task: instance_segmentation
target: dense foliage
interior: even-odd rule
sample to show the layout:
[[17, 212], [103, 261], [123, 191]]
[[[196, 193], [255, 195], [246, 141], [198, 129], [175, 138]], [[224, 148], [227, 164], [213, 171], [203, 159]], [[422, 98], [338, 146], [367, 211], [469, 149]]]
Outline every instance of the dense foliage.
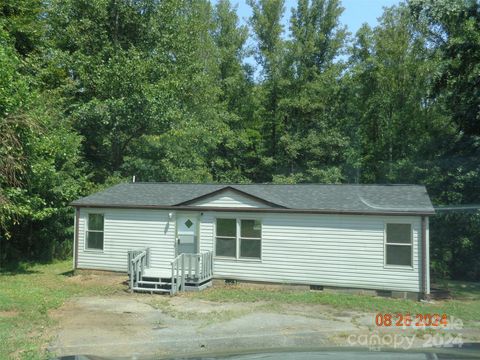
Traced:
[[[66, 256], [71, 252], [73, 213], [68, 204], [73, 199], [114, 183], [130, 180], [133, 174], [141, 181], [221, 182], [425, 183], [435, 205], [469, 205], [470, 211], [442, 211], [431, 220], [432, 268], [437, 275], [468, 279], [480, 279], [480, 213], [472, 205], [480, 201], [480, 5], [474, 0], [413, 0], [385, 10], [376, 27], [362, 26], [355, 35], [339, 22], [343, 10], [340, 0], [300, 0], [288, 14], [283, 0], [248, 0], [253, 12], [247, 25], [242, 25], [230, 0], [209, 1], [205, 0], [4, 0], [0, 5], [0, 260], [47, 259]], [[290, 14], [288, 29], [281, 19]]]

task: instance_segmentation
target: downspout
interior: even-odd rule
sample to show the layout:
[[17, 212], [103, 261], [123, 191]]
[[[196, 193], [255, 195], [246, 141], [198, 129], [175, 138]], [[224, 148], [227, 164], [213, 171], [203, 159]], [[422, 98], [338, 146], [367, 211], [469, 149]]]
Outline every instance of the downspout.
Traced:
[[426, 216], [421, 216], [421, 252], [422, 256], [421, 259], [422, 263], [421, 280], [421, 294], [423, 300], [430, 300], [430, 292], [428, 286], [427, 280], [427, 276], [429, 269], [429, 264], [427, 258], [427, 220]]
[[75, 225], [74, 244], [74, 269], [75, 271], [78, 267], [78, 254], [79, 244], [78, 246], [79, 240], [79, 224], [80, 212], [80, 208], [76, 206], [75, 219]]

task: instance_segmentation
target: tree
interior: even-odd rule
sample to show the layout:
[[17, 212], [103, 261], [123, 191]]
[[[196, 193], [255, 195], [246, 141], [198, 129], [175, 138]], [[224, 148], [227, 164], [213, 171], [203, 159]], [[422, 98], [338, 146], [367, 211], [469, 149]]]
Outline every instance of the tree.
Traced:
[[418, 22], [425, 22], [427, 26], [425, 32], [428, 39], [435, 48], [441, 58], [442, 62], [437, 71], [433, 89], [436, 96], [444, 96], [453, 119], [467, 135], [480, 135], [480, 85], [477, 77], [480, 72], [480, 4], [474, 0], [412, 0], [409, 4], [412, 12]]
[[184, 181], [211, 181], [217, 165], [218, 145], [230, 136], [228, 122], [230, 114], [226, 111], [226, 103], [220, 100], [221, 86], [219, 79], [219, 65], [216, 60], [217, 49], [211, 35], [213, 31], [212, 10], [208, 1], [189, 2], [185, 0], [171, 3], [161, 3], [153, 25], [158, 36], [155, 50], [154, 67], [152, 76], [155, 80], [152, 84], [153, 113], [156, 119], [161, 120], [161, 124], [137, 139], [132, 144], [132, 149], [121, 169], [123, 173], [138, 174], [140, 178], [145, 180]]
[[49, 98], [47, 94], [40, 95], [32, 93], [28, 102], [28, 107], [23, 115], [34, 123], [35, 127], [24, 133], [22, 148], [24, 152], [22, 181], [19, 185], [7, 187], [5, 191], [9, 202], [6, 209], [10, 216], [5, 220], [6, 255], [9, 260], [24, 259], [36, 259], [49, 260], [68, 257], [72, 252], [73, 229], [72, 217], [73, 211], [68, 204], [89, 190], [88, 178], [83, 167], [80, 149], [81, 139], [68, 122], [64, 121], [55, 100]]
[[41, 0], [3, 0], [0, 6], [0, 26], [8, 36], [10, 42], [18, 55], [23, 58], [37, 51], [40, 47], [43, 41], [44, 31], [43, 23], [39, 19], [44, 9], [43, 4]]
[[425, 179], [426, 172], [431, 166], [429, 161], [439, 154], [438, 143], [452, 136], [453, 132], [440, 104], [429, 101], [428, 94], [437, 59], [430, 59], [430, 52], [426, 44], [426, 40], [413, 21], [406, 7], [402, 6], [385, 10], [378, 26], [373, 31], [365, 26], [358, 32], [352, 58], [351, 86], [356, 92], [351, 116], [353, 122], [359, 125], [358, 135], [361, 140], [358, 147], [361, 157], [361, 180], [367, 182], [415, 182]]
[[338, 58], [344, 50], [346, 37], [346, 28], [341, 26], [339, 18], [343, 11], [338, 0], [300, 0], [293, 12], [291, 20], [291, 40], [287, 42], [288, 52], [286, 56], [288, 69], [284, 94], [280, 102], [280, 107], [284, 115], [283, 124], [283, 133], [280, 139], [282, 154], [283, 173], [302, 181], [315, 182], [340, 182], [343, 178], [341, 166], [344, 160], [344, 152], [348, 145], [348, 139], [345, 135], [343, 126], [339, 120], [338, 111], [342, 105], [338, 101], [340, 87], [338, 80], [346, 66]]
[[[450, 0], [433, 1], [427, 0], [410, 0], [409, 8], [416, 22], [426, 24], [421, 30], [428, 42], [432, 58], [438, 59], [437, 65], [432, 72], [434, 76], [429, 93], [429, 101], [442, 104], [456, 134], [442, 144], [442, 152], [437, 161], [436, 177], [432, 176], [429, 182], [429, 189], [436, 204], [440, 205], [463, 204], [478, 204], [480, 197], [478, 190], [480, 186], [480, 148], [479, 144], [480, 126], [480, 85], [479, 80], [480, 64], [480, 4], [473, 0], [454, 1]], [[480, 262], [472, 254], [478, 253], [480, 242], [479, 210], [467, 212], [460, 210], [448, 212], [440, 212], [432, 221], [432, 253], [434, 257], [434, 269], [438, 274], [455, 278], [478, 280], [480, 273]]]
[[45, 86], [54, 88], [65, 101], [65, 116], [72, 120], [75, 127], [84, 138], [83, 147], [85, 155], [95, 173], [95, 179], [102, 181], [111, 173], [119, 170], [133, 140], [154, 128], [160, 126], [158, 117], [153, 114], [154, 101], [151, 96], [150, 86], [155, 80], [152, 75], [154, 64], [152, 53], [155, 47], [154, 34], [151, 29], [157, 9], [153, 0], [130, 2], [111, 0], [91, 1], [53, 1], [48, 10], [50, 48], [43, 76], [47, 80]]
[[[71, 248], [71, 216], [72, 210], [67, 207], [69, 202], [81, 194], [86, 183], [80, 164], [80, 156], [79, 152], [80, 138], [72, 129], [70, 124], [59, 117], [58, 106], [45, 94], [39, 94], [33, 75], [35, 71], [31, 65], [37, 54], [41, 53], [41, 48], [30, 48], [26, 42], [19, 43], [21, 37], [19, 27], [13, 26], [11, 20], [1, 22], [8, 25], [0, 29], [0, 198], [0, 257], [1, 265], [6, 261], [29, 258], [51, 259], [55, 256], [66, 256]], [[25, 23], [31, 19], [27, 15], [27, 19], [15, 18], [16, 23]]]
[[11, 42], [7, 32], [0, 28], [0, 226], [4, 228], [7, 217], [7, 205], [10, 203], [6, 193], [8, 187], [20, 186], [25, 169], [24, 163], [25, 153], [23, 147], [25, 135], [35, 125], [30, 120], [19, 114], [22, 105], [27, 101], [29, 94], [29, 90], [28, 83], [25, 78], [20, 75], [20, 60]]
[[257, 173], [258, 159], [262, 144], [260, 132], [261, 128], [255, 118], [256, 105], [254, 95], [253, 69], [250, 64], [245, 64], [245, 58], [250, 52], [245, 44], [248, 38], [248, 28], [244, 25], [240, 25], [236, 10], [231, 4], [229, 0], [221, 0], [216, 4], [213, 14], [214, 27], [212, 36], [217, 52], [217, 60], [219, 68], [218, 77], [218, 82], [221, 90], [219, 99], [225, 109], [222, 111], [224, 120], [228, 128], [218, 146], [212, 171], [213, 178], [217, 181], [228, 182], [243, 182], [256, 179]]
[[214, 28], [212, 32], [212, 37], [217, 49], [217, 61], [219, 65], [219, 80], [221, 88], [220, 99], [226, 102], [228, 111], [245, 120], [251, 117], [251, 111], [245, 99], [250, 97], [252, 84], [249, 75], [249, 67], [243, 64], [246, 54], [247, 56], [246, 43], [248, 36], [248, 28], [244, 25], [240, 26], [238, 17], [236, 12], [236, 8], [233, 8], [229, 0], [220, 0], [215, 7], [213, 15], [213, 22]]
[[258, 115], [263, 123], [262, 128], [263, 143], [265, 148], [264, 153], [265, 158], [262, 162], [266, 168], [267, 173], [272, 171], [277, 165], [277, 147], [279, 139], [280, 128], [283, 117], [279, 107], [279, 102], [281, 97], [284, 75], [285, 40], [282, 38], [283, 32], [282, 17], [285, 11], [284, 4], [284, 0], [258, 0], [260, 1], [249, 0], [248, 3], [252, 9], [252, 15], [250, 22], [257, 41], [257, 46], [255, 54], [256, 59], [261, 68], [263, 77], [260, 89], [258, 93], [261, 98], [262, 105]]

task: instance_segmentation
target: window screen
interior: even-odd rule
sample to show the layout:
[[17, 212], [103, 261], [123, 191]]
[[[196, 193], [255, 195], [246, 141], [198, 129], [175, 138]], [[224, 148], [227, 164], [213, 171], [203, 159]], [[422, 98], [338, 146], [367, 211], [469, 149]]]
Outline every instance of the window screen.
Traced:
[[217, 219], [216, 224], [216, 247], [215, 252], [216, 256], [236, 257], [236, 243], [237, 239], [236, 224], [236, 219]]
[[241, 226], [240, 249], [240, 257], [247, 258], [261, 258], [261, 222], [258, 220], [241, 220]]
[[88, 225], [87, 223], [88, 229], [86, 235], [86, 248], [88, 249], [103, 250], [104, 240], [104, 214], [89, 214], [88, 217]]
[[386, 224], [386, 265], [395, 265], [412, 266], [412, 231], [411, 224]]
[[[252, 219], [239, 220], [235, 219], [216, 219], [216, 234], [215, 255], [218, 256], [238, 258], [244, 258], [261, 259], [261, 221]], [[239, 227], [239, 235], [237, 232], [237, 223]], [[237, 254], [237, 249], [239, 249], [239, 254]]]

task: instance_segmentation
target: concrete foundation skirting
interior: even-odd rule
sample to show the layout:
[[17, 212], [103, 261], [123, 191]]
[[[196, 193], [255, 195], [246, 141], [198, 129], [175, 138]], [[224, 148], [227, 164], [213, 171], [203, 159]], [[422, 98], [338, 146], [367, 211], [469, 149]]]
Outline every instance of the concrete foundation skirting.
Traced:
[[253, 288], [259, 289], [274, 290], [278, 290], [305, 291], [310, 290], [310, 286], [301, 284], [294, 284], [274, 283], [268, 282], [250, 281], [242, 280], [220, 279], [213, 279], [213, 287], [227, 287], [233, 285], [240, 287]]
[[115, 271], [108, 270], [104, 270], [84, 269], [78, 268], [72, 271], [76, 275], [97, 275], [116, 276], [127, 276], [127, 272]]
[[327, 286], [315, 285], [293, 284], [289, 284], [265, 282], [227, 279], [213, 279], [213, 287], [227, 287], [233, 285], [239, 287], [263, 289], [269, 290], [302, 291], [306, 291], [310, 290], [315, 291], [319, 291], [327, 293], [336, 293], [360, 295], [373, 296], [380, 296], [401, 299], [408, 299], [418, 301], [420, 297], [420, 294], [416, 292], [398, 291], [386, 290], [364, 289]]

